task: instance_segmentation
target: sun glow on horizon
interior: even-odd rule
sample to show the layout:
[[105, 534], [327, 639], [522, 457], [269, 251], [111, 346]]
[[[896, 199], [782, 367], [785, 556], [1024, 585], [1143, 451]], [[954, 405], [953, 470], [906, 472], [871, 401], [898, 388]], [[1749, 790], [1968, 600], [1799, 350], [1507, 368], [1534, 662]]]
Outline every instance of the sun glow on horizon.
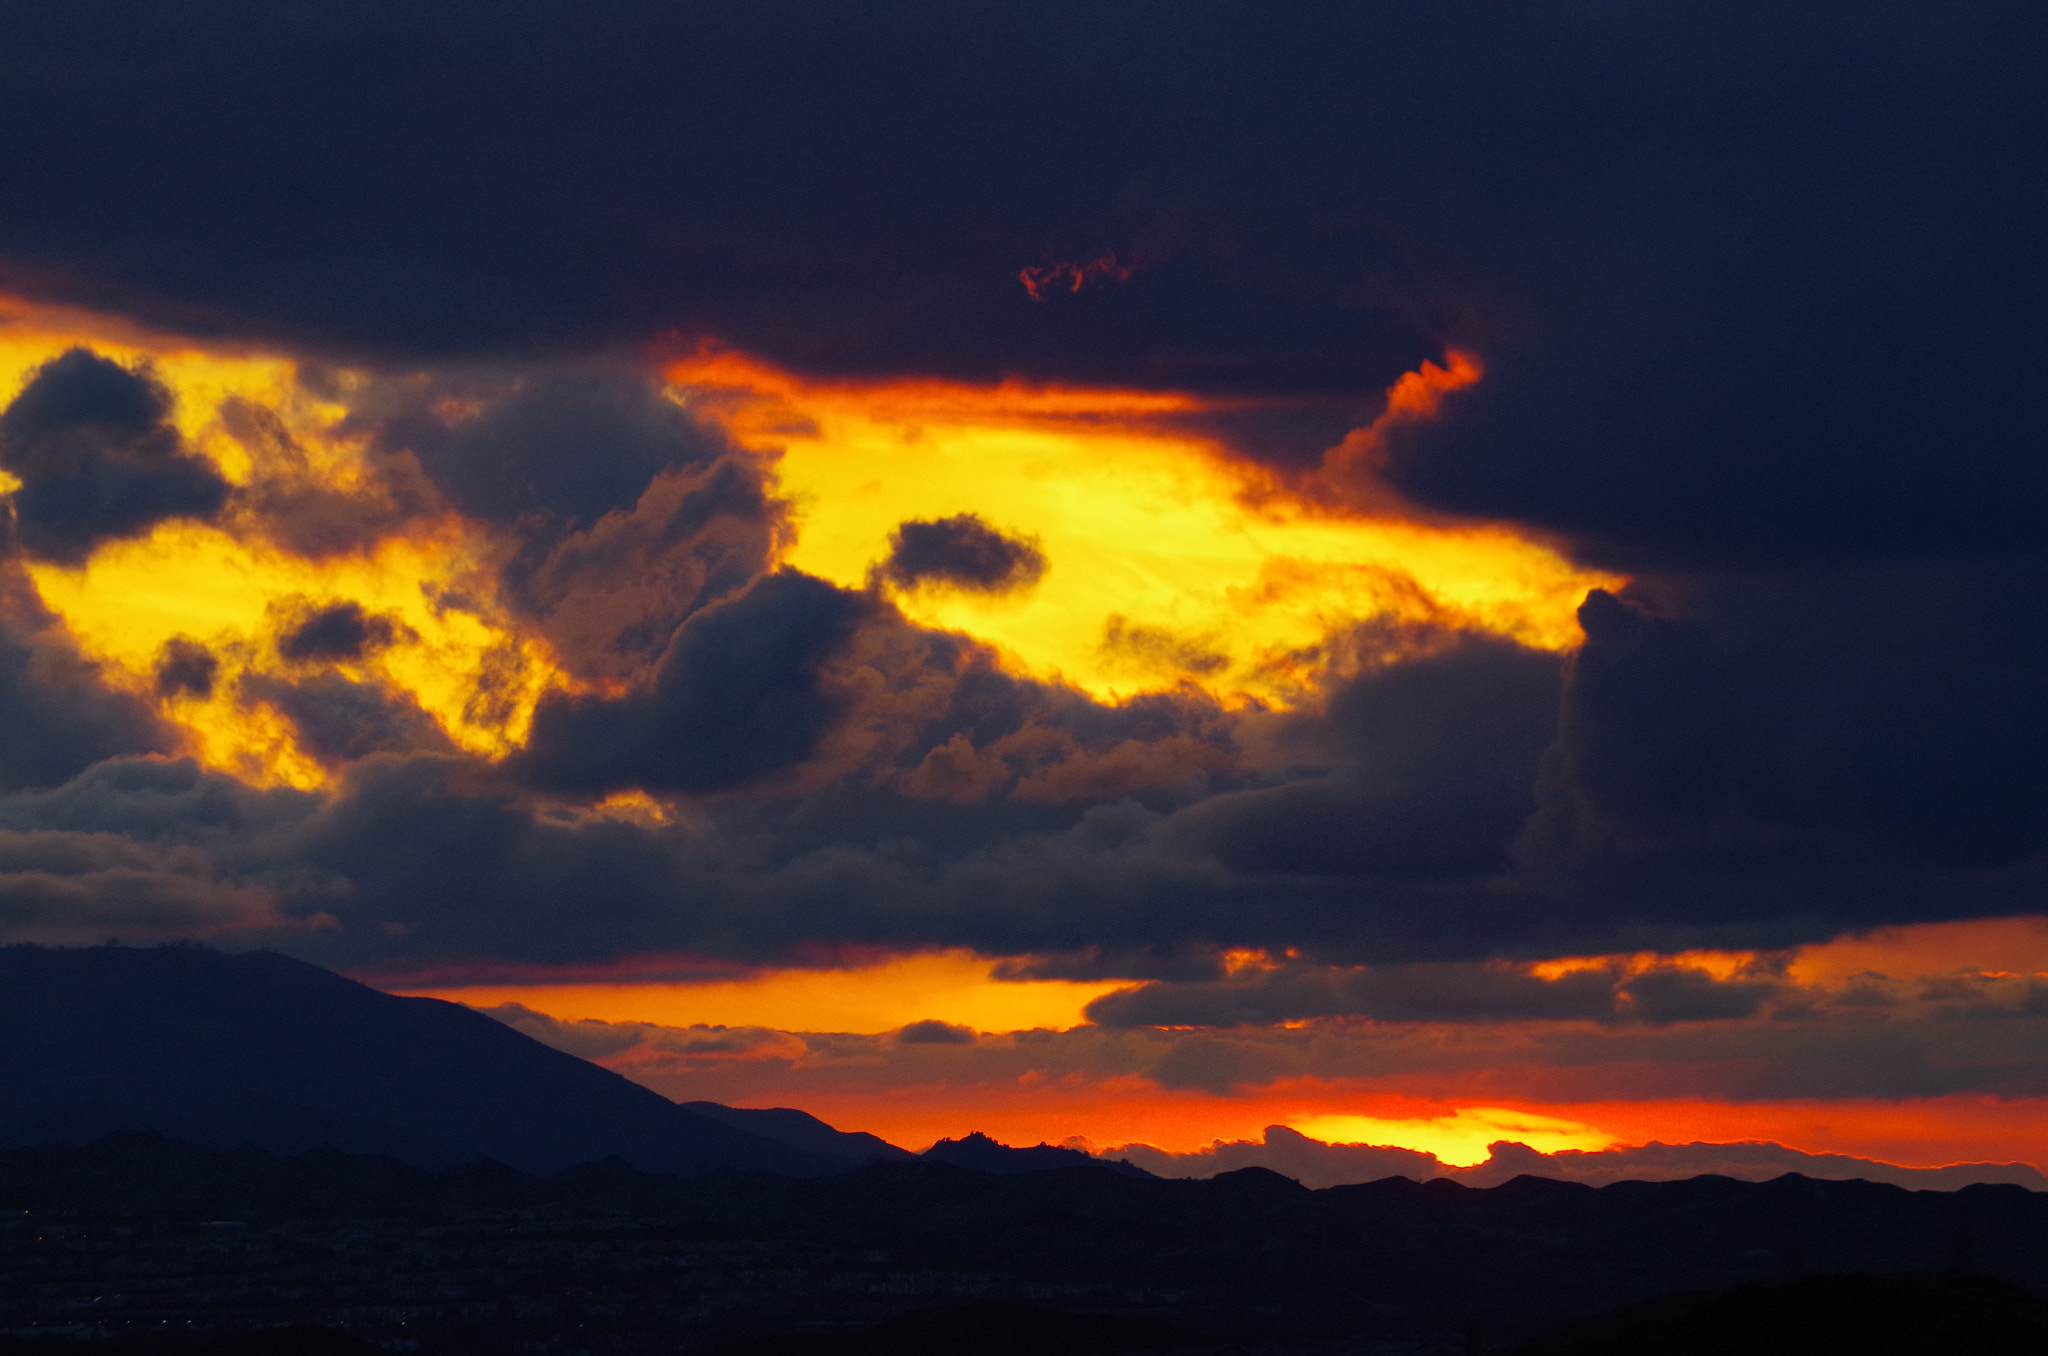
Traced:
[[1389, 1118], [1337, 1113], [1311, 1115], [1288, 1121], [1288, 1128], [1325, 1143], [1404, 1148], [1431, 1154], [1449, 1166], [1471, 1166], [1487, 1160], [1494, 1142], [1515, 1141], [1547, 1154], [1567, 1150], [1596, 1151], [1614, 1146], [1620, 1139], [1583, 1123], [1558, 1117], [1498, 1107], [1461, 1107], [1440, 1116], [1421, 1118]]

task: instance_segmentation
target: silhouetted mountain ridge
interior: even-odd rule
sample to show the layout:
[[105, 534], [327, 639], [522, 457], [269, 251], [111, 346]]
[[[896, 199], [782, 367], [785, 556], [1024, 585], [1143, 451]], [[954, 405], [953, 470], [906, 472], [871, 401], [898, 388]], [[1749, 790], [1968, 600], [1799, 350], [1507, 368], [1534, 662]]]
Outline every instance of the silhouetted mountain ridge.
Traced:
[[943, 1138], [926, 1150], [921, 1157], [983, 1172], [1005, 1175], [1087, 1166], [1101, 1167], [1124, 1175], [1152, 1179], [1156, 1175], [1121, 1160], [1098, 1158], [1082, 1150], [1043, 1143], [1026, 1147], [1007, 1146], [977, 1130], [960, 1139]]
[[686, 1110], [749, 1133], [778, 1141], [797, 1149], [860, 1163], [892, 1159], [907, 1159], [916, 1155], [869, 1133], [840, 1131], [811, 1114], [793, 1108], [743, 1109], [708, 1101], [689, 1101], [678, 1104]]
[[[1442, 1337], [1477, 1322], [1498, 1342], [1678, 1291], [1710, 1292], [1779, 1278], [1791, 1267], [1831, 1273], [1929, 1273], [1960, 1262], [2038, 1295], [2048, 1294], [2048, 1194], [1988, 1185], [1947, 1193], [1788, 1176], [1765, 1184], [1717, 1178], [1593, 1187], [1524, 1176], [1494, 1189], [1399, 1178], [1316, 1191], [1259, 1168], [1204, 1179], [1142, 1179], [1093, 1163], [1000, 1175], [925, 1157], [885, 1160], [834, 1177], [651, 1174], [615, 1158], [538, 1176], [486, 1161], [438, 1170], [327, 1149], [291, 1156], [198, 1149], [149, 1133], [92, 1144], [0, 1149], [0, 1269], [17, 1280], [0, 1294], [0, 1332], [72, 1306], [139, 1329], [193, 1322], [337, 1324], [401, 1336], [429, 1323], [502, 1324], [484, 1350], [687, 1351], [725, 1343], [861, 1331], [917, 1312], [965, 1304], [1016, 1305], [1153, 1322], [1230, 1343]], [[669, 1324], [660, 1344], [593, 1346], [597, 1313]], [[799, 1342], [815, 1356], [839, 1347]]]
[[650, 1170], [688, 1174], [730, 1169], [810, 1175], [847, 1170], [872, 1155], [802, 1146], [689, 1110], [602, 1067], [550, 1048], [458, 1004], [385, 994], [315, 966], [268, 951], [229, 955], [198, 946], [59, 948], [0, 948], [0, 1020], [17, 1038], [0, 1046], [0, 1143], [95, 1139], [111, 1131], [148, 1128], [224, 1149], [247, 1143], [291, 1153], [323, 1143], [439, 1167], [482, 1156], [540, 1172], [613, 1156]]

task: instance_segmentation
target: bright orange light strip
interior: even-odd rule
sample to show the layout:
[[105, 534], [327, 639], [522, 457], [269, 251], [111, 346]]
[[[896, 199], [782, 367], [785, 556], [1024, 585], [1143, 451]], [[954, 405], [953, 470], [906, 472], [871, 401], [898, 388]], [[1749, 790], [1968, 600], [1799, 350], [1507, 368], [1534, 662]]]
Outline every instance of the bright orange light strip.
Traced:
[[1123, 982], [995, 981], [989, 977], [994, 962], [962, 950], [901, 956], [857, 968], [771, 971], [751, 978], [688, 984], [582, 982], [406, 988], [393, 991], [483, 1006], [513, 1001], [565, 1020], [637, 1021], [685, 1026], [699, 1023], [762, 1026], [791, 1031], [881, 1033], [929, 1018], [991, 1032], [1037, 1028], [1065, 1029], [1081, 1024], [1084, 1005]]
[[1636, 1102], [1467, 1104], [1456, 1100], [1411, 1098], [1361, 1087], [1298, 1080], [1252, 1096], [1224, 1097], [1196, 1091], [1163, 1092], [1140, 1078], [1132, 1077], [1083, 1083], [1033, 1082], [967, 1087], [943, 1085], [896, 1087], [872, 1094], [818, 1088], [764, 1096], [703, 1081], [690, 1091], [647, 1080], [669, 1096], [693, 1096], [745, 1105], [798, 1105], [841, 1128], [867, 1131], [912, 1149], [977, 1129], [1013, 1145], [1080, 1139], [1099, 1148], [1142, 1142], [1173, 1152], [1195, 1152], [1217, 1141], [1260, 1140], [1267, 1125], [1291, 1126], [1313, 1136], [1326, 1116], [1331, 1135], [1364, 1119], [1376, 1126], [1365, 1142], [1437, 1153], [1448, 1164], [1485, 1161], [1483, 1138], [1521, 1141], [1546, 1152], [1648, 1143], [1770, 1141], [1810, 1153], [1836, 1153], [1913, 1167], [1938, 1167], [1960, 1162], [2022, 1162], [2048, 1168], [2048, 1099], [2016, 1100], [1955, 1096], [1896, 1103], [1871, 1099], [1733, 1104], [1692, 1098]]

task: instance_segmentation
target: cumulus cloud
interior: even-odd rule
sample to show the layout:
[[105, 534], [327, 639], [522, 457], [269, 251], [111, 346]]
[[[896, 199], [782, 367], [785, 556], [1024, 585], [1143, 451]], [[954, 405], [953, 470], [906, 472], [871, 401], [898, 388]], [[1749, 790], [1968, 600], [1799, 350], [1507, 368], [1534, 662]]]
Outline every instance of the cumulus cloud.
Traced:
[[547, 790], [591, 793], [632, 786], [655, 791], [705, 791], [729, 787], [794, 765], [809, 757], [840, 715], [842, 703], [818, 682], [824, 661], [853, 634], [864, 606], [860, 597], [798, 572], [765, 575], [745, 593], [696, 613], [678, 630], [662, 659], [650, 691], [622, 698], [549, 696], [536, 711], [529, 745], [516, 762], [517, 772]]
[[15, 534], [22, 548], [33, 556], [72, 565], [81, 564], [101, 542], [140, 535], [171, 518], [211, 519], [228, 500], [229, 487], [210, 463], [188, 452], [170, 419], [172, 399], [167, 389], [148, 371], [131, 370], [86, 349], [75, 348], [41, 366], [0, 416], [0, 466], [21, 481], [11, 500]]
[[763, 573], [790, 535], [785, 505], [773, 494], [768, 468], [760, 458], [734, 452], [713, 462], [658, 472], [630, 507], [611, 511], [587, 527], [560, 532], [526, 531], [526, 545], [501, 574], [510, 604], [545, 636], [569, 671], [583, 677], [630, 681], [644, 675], [682, 623], [694, 613], [737, 592]]
[[594, 360], [566, 365], [394, 380], [370, 393], [353, 395], [349, 427], [370, 431], [382, 446], [415, 454], [430, 479], [463, 513], [504, 527], [535, 520], [586, 529], [610, 513], [631, 510], [655, 476], [685, 467], [707, 465], [731, 449], [721, 433], [686, 410], [666, 389], [629, 365]]

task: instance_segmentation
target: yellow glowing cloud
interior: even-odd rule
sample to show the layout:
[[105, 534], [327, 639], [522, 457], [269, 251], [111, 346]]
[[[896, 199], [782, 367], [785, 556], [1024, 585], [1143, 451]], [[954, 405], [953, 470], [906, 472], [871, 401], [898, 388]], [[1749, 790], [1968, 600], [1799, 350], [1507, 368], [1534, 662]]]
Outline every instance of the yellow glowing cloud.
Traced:
[[590, 1019], [686, 1026], [700, 1023], [768, 1027], [790, 1031], [881, 1033], [930, 1018], [987, 1031], [1074, 1027], [1083, 1023], [1082, 1009], [1096, 997], [1122, 986], [1118, 982], [998, 981], [991, 977], [992, 961], [961, 950], [900, 956], [878, 964], [848, 969], [771, 971], [742, 979], [693, 984], [627, 983], [539, 983], [403, 989], [406, 994], [441, 998], [481, 1007], [513, 1001], [564, 1020]]
[[[970, 512], [1041, 543], [1051, 567], [1035, 585], [998, 598], [920, 586], [897, 593], [912, 619], [989, 641], [1023, 672], [1063, 678], [1106, 700], [1193, 681], [1228, 703], [1293, 704], [1325, 673], [1432, 643], [1433, 626], [1475, 627], [1551, 649], [1576, 643], [1573, 608], [1589, 587], [1616, 584], [1505, 528], [1327, 512], [1158, 420], [1203, 408], [1186, 394], [916, 383], [812, 385], [730, 353], [704, 352], [669, 368], [678, 391], [752, 447], [779, 449], [779, 474], [799, 520], [785, 562], [851, 588], [864, 586], [898, 523]], [[205, 761], [261, 782], [316, 786], [328, 776], [280, 713], [237, 693], [241, 674], [277, 670], [269, 649], [280, 604], [349, 602], [399, 622], [399, 642], [342, 669], [409, 694], [457, 746], [491, 757], [518, 745], [540, 689], [559, 678], [545, 642], [495, 606], [492, 579], [504, 546], [479, 525], [412, 507], [316, 560], [283, 548], [256, 506], [279, 484], [366, 504], [381, 492], [370, 448], [337, 433], [350, 374], [333, 375], [334, 400], [303, 388], [288, 358], [150, 334], [115, 321], [0, 300], [0, 397], [65, 348], [81, 342], [124, 362], [148, 362], [172, 392], [180, 432], [246, 494], [218, 524], [165, 523], [147, 536], [105, 545], [80, 569], [32, 565], [36, 588], [113, 680], [146, 694], [161, 645], [180, 634], [209, 645], [223, 666], [213, 697], [173, 696], [160, 704]], [[1430, 417], [1444, 392], [1481, 378], [1476, 363], [1457, 355], [1403, 378], [1389, 393], [1386, 415], [1333, 454], [1333, 466], [1366, 464], [1389, 422]], [[1345, 639], [1364, 622], [1386, 622], [1358, 648]]]
[[1422, 1119], [1390, 1119], [1359, 1115], [1317, 1114], [1290, 1120], [1289, 1127], [1308, 1137], [1331, 1143], [1360, 1144], [1406, 1148], [1433, 1154], [1441, 1161], [1451, 1166], [1468, 1166], [1488, 1160], [1490, 1143], [1514, 1140], [1546, 1154], [1567, 1150], [1596, 1151], [1618, 1143], [1617, 1139], [1586, 1124], [1553, 1116], [1495, 1107], [1460, 1108], [1447, 1115]]
[[[223, 658], [227, 678], [241, 666], [236, 659], [262, 650], [280, 599], [353, 600], [367, 611], [396, 617], [405, 629], [397, 643], [353, 667], [411, 694], [458, 746], [489, 755], [506, 751], [522, 739], [545, 668], [543, 654], [469, 612], [439, 604], [439, 589], [465, 583], [476, 566], [462, 537], [387, 538], [371, 554], [311, 561], [204, 526], [171, 522], [143, 538], [106, 545], [80, 570], [37, 564], [29, 569], [45, 602], [62, 616], [85, 652], [144, 688], [163, 643], [180, 633], [207, 643]], [[165, 711], [188, 731], [202, 760], [258, 782], [313, 786], [326, 779], [321, 769], [294, 746], [285, 722], [263, 708], [239, 705], [226, 680], [209, 700], [180, 698]], [[513, 660], [508, 704], [480, 708], [473, 696], [485, 678], [502, 678], [508, 646]]]
[[[399, 622], [397, 643], [343, 670], [411, 695], [457, 747], [492, 756], [519, 743], [539, 692], [552, 671], [543, 645], [513, 634], [487, 612], [446, 605], [456, 592], [488, 602], [491, 542], [453, 516], [413, 522], [358, 551], [315, 560], [279, 548], [263, 538], [261, 526], [229, 517], [217, 526], [168, 521], [142, 537], [105, 544], [79, 569], [30, 562], [27, 569], [43, 600], [114, 684], [147, 694], [160, 648], [175, 635], [208, 644], [221, 664], [221, 680], [211, 697], [173, 696], [161, 707], [203, 761], [261, 784], [320, 785], [328, 775], [297, 743], [288, 720], [264, 704], [237, 701], [233, 680], [266, 659], [277, 606], [296, 598], [318, 606], [346, 600]], [[237, 485], [277, 479], [343, 496], [361, 495], [368, 482], [361, 446], [331, 433], [344, 408], [310, 394], [297, 382], [295, 364], [275, 355], [209, 348], [101, 318], [34, 307], [0, 297], [0, 404], [43, 363], [80, 343], [126, 364], [147, 363], [173, 396], [172, 422]], [[261, 409], [262, 438], [232, 430], [223, 410]]]
[[[782, 447], [782, 484], [797, 501], [801, 527], [788, 563], [848, 586], [861, 585], [899, 522], [977, 512], [1000, 529], [1037, 538], [1051, 565], [1040, 583], [1013, 596], [986, 597], [946, 590], [911, 589], [898, 600], [914, 621], [969, 633], [999, 646], [1030, 672], [1058, 676], [1106, 699], [1192, 680], [1227, 699], [1291, 703], [1314, 672], [1339, 660], [1328, 649], [1333, 634], [1372, 618], [1476, 627], [1549, 649], [1577, 643], [1574, 608], [1590, 587], [1616, 584], [1503, 527], [1438, 525], [1319, 512], [1265, 487], [1206, 443], [1145, 425], [1144, 418], [1194, 407], [1188, 397], [1128, 392], [1050, 391], [1009, 385], [981, 390], [924, 383], [877, 386], [809, 386], [726, 354], [708, 354], [673, 365], [669, 376], [680, 384], [751, 392], [756, 404], [728, 414], [740, 436]], [[1472, 377], [1433, 369], [1435, 382], [1411, 375], [1393, 391], [1388, 418], [1426, 417], [1441, 390]]]

